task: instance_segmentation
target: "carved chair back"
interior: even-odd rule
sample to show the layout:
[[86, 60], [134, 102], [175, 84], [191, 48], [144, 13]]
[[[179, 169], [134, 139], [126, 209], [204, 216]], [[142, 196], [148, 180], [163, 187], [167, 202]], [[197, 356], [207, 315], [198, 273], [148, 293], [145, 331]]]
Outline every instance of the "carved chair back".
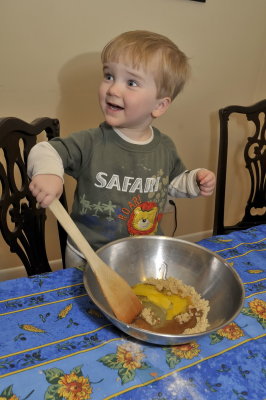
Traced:
[[[214, 221], [214, 227], [213, 231], [214, 235], [228, 233], [235, 230], [248, 228], [259, 224], [266, 223], [266, 139], [265, 135], [266, 121], [266, 99], [248, 107], [233, 105], [219, 110], [220, 128], [220, 139], [218, 165]], [[249, 133], [246, 139], [246, 143], [243, 149], [243, 155], [249, 178], [250, 190], [243, 213], [243, 217], [237, 224], [230, 226], [225, 226], [224, 218], [225, 208], [226, 186], [226, 179], [229, 172], [228, 168], [228, 142], [230, 133], [229, 130], [229, 122], [230, 116], [234, 113], [238, 113], [246, 116], [246, 120], [252, 122], [252, 133]], [[242, 194], [238, 193], [238, 196]]]
[[[46, 213], [45, 209], [39, 207], [29, 189], [29, 179], [27, 175], [27, 161], [28, 155], [31, 149], [36, 143], [38, 135], [45, 131], [48, 140], [59, 135], [60, 131], [59, 121], [57, 119], [45, 118], [39, 118], [30, 123], [14, 117], [9, 117], [5, 118], [0, 118], [0, 229], [3, 237], [10, 248], [10, 251], [17, 254], [25, 267], [28, 276], [51, 271], [47, 255], [45, 241], [45, 229]], [[58, 225], [60, 243], [63, 265], [64, 267], [64, 254], [67, 235], [60, 225]], [[67, 207], [65, 193], [63, 193], [60, 200], [66, 209]]]

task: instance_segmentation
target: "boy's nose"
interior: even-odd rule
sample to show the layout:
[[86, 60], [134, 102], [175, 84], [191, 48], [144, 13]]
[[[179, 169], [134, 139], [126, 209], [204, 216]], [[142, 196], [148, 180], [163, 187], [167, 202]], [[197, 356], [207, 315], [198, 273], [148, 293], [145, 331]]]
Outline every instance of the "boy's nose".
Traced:
[[121, 92], [121, 88], [119, 84], [120, 83], [118, 83], [114, 81], [113, 81], [108, 88], [108, 94], [113, 95], [114, 95], [118, 96]]

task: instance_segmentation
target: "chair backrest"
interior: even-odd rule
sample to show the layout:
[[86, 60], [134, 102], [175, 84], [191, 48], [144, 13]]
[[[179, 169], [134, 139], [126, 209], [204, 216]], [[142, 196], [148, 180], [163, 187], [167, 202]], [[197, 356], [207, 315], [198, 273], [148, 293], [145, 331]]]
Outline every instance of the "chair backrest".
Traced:
[[[259, 224], [266, 223], [266, 139], [265, 135], [266, 121], [266, 99], [248, 107], [233, 105], [219, 110], [220, 128], [220, 139], [218, 165], [214, 221], [214, 227], [213, 231], [214, 235], [228, 233], [235, 230], [248, 228]], [[237, 224], [230, 226], [225, 226], [224, 220], [226, 187], [226, 179], [228, 172], [228, 142], [229, 128], [228, 129], [230, 114], [237, 113], [245, 115], [247, 120], [252, 122], [252, 126], [253, 132], [247, 136], [247, 140], [243, 150], [243, 156], [250, 179], [250, 192], [243, 213], [243, 217]], [[242, 195], [238, 193], [238, 196]]]
[[[12, 117], [6, 118], [0, 118], [0, 228], [3, 238], [10, 247], [10, 251], [17, 254], [25, 267], [26, 271], [29, 276], [51, 271], [46, 251], [45, 240], [45, 229], [46, 213], [45, 209], [39, 207], [29, 189], [29, 179], [27, 175], [27, 161], [28, 155], [32, 147], [36, 144], [38, 135], [45, 131], [48, 140], [59, 135], [60, 128], [58, 119], [44, 118], [35, 119], [32, 123], [28, 123], [20, 119]], [[64, 253], [67, 235], [60, 225], [58, 225], [60, 243], [63, 265], [64, 267]], [[60, 201], [67, 208], [65, 193], [62, 194]]]

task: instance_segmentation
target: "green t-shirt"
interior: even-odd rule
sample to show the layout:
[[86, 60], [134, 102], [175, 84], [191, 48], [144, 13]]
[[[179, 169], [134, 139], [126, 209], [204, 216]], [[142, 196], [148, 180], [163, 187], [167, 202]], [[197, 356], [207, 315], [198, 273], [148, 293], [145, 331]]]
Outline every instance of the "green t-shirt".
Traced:
[[62, 159], [65, 173], [75, 178], [77, 182], [71, 216], [91, 245], [95, 250], [111, 241], [131, 235], [142, 235], [161, 234], [159, 224], [166, 201], [169, 182], [185, 170], [185, 167], [177, 154], [174, 144], [170, 138], [153, 127], [154, 137], [150, 143], [141, 145], [131, 143], [124, 140], [107, 124], [103, 123], [97, 128], [75, 133], [66, 138], [55, 138], [49, 142], [56, 150]]

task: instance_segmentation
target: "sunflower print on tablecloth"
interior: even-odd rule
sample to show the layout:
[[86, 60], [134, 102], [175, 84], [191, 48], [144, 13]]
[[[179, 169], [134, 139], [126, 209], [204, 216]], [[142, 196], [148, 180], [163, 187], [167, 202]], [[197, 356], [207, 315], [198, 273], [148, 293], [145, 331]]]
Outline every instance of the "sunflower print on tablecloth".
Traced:
[[261, 324], [264, 329], [266, 328], [266, 303], [265, 301], [261, 299], [256, 298], [249, 302], [249, 307], [245, 307], [242, 309], [242, 313], [247, 316], [249, 316], [257, 319], [257, 321]]
[[98, 361], [102, 363], [107, 367], [113, 369], [118, 370], [118, 374], [121, 380], [121, 383], [124, 384], [134, 380], [136, 374], [136, 370], [141, 369], [146, 369], [150, 366], [142, 360], [146, 357], [140, 346], [134, 343], [126, 343], [118, 346], [117, 347], [116, 353], [111, 353], [101, 357]]
[[71, 370], [70, 373], [66, 373], [62, 370], [57, 368], [51, 368], [44, 371], [45, 376], [48, 383], [50, 383], [46, 391], [45, 395], [44, 400], [84, 400], [90, 399], [93, 391], [88, 377], [84, 377], [80, 365]]
[[243, 330], [234, 322], [231, 323], [218, 330], [214, 333], [210, 334], [211, 342], [211, 344], [216, 344], [220, 342], [224, 339], [232, 340], [236, 340], [244, 336], [245, 336]]
[[182, 359], [190, 360], [198, 356], [200, 352], [200, 348], [198, 343], [194, 342], [191, 342], [186, 344], [168, 347], [163, 348], [164, 351], [166, 351], [166, 362], [170, 368], [175, 368], [176, 365], [182, 361]]

